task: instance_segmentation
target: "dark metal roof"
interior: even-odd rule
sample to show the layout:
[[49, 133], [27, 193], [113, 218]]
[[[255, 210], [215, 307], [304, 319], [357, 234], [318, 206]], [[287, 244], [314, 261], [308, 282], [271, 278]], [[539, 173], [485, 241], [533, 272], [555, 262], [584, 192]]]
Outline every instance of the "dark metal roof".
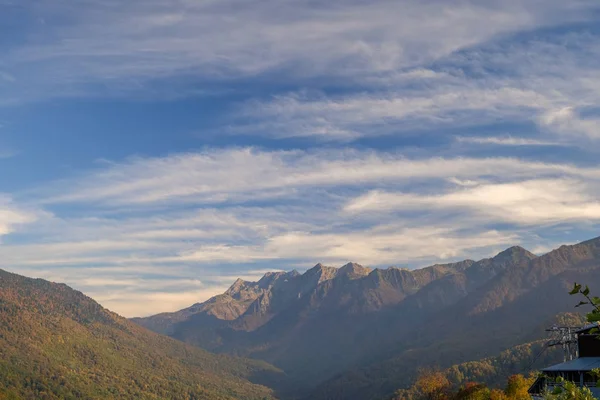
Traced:
[[541, 370], [544, 372], [575, 371], [589, 371], [596, 368], [600, 368], [600, 357], [582, 357], [543, 369]]
[[575, 331], [575, 333], [582, 333], [590, 330], [594, 328], [600, 328], [600, 325], [597, 323], [591, 323], [593, 324], [589, 324]]

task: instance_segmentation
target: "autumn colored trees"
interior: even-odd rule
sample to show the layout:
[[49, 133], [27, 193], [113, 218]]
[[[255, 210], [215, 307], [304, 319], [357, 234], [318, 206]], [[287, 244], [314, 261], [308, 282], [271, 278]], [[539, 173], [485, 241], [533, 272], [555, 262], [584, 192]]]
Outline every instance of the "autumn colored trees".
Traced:
[[444, 400], [448, 398], [451, 387], [450, 383], [446, 376], [441, 371], [435, 370], [423, 370], [415, 384], [415, 389], [421, 394], [420, 398], [424, 400]]
[[410, 389], [397, 391], [393, 399], [396, 400], [531, 400], [527, 391], [535, 379], [533, 376], [527, 377], [520, 375], [514, 375], [510, 376], [504, 390], [495, 389], [491, 389], [485, 384], [474, 382], [467, 382], [457, 387], [453, 386], [444, 373], [438, 370], [431, 369], [420, 371], [418, 379]]

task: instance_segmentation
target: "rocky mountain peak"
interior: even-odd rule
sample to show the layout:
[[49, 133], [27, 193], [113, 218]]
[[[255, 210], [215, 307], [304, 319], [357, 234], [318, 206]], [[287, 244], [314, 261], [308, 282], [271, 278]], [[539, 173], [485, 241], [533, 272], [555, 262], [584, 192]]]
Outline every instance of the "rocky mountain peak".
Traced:
[[325, 268], [327, 268], [321, 263], [317, 263], [315, 266], [305, 272], [314, 271], [321, 271]]
[[268, 289], [276, 285], [287, 282], [301, 275], [295, 270], [288, 272], [283, 271], [271, 272], [267, 272], [258, 282], [258, 286], [262, 289]]
[[526, 262], [538, 257], [536, 255], [523, 248], [519, 246], [513, 246], [501, 252], [492, 259], [497, 262], [509, 262], [513, 263]]
[[351, 279], [356, 279], [364, 277], [368, 275], [372, 270], [359, 264], [351, 262], [345, 265], [338, 270], [336, 277], [345, 277]]
[[284, 275], [286, 274], [285, 272], [281, 271], [278, 271], [274, 272], [268, 272], [258, 281], [258, 285], [262, 288], [266, 288], [270, 287], [270, 286]]
[[327, 280], [331, 279], [335, 277], [339, 269], [332, 267], [324, 266], [323, 264], [319, 263], [312, 268], [306, 271], [302, 276], [308, 279], [315, 279], [317, 284]]
[[247, 284], [248, 283], [240, 278], [237, 278], [235, 281], [225, 293], [226, 294], [231, 295], [229, 296], [239, 293]]
[[294, 269], [294, 270], [291, 271], [287, 273], [287, 278], [293, 278], [297, 277], [301, 275], [298, 271]]
[[255, 299], [257, 296], [261, 294], [263, 290], [260, 287], [256, 282], [248, 282], [238, 278], [228, 290], [224, 294], [234, 299], [243, 301]]

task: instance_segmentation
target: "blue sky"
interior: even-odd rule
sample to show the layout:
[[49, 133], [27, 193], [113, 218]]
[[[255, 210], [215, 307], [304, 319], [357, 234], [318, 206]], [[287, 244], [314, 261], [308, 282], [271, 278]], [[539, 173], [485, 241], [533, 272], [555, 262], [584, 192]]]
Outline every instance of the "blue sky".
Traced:
[[600, 180], [600, 8], [596, 1], [405, 1], [95, 0], [0, 0], [0, 269], [67, 283], [127, 317], [179, 309], [223, 291], [235, 278], [258, 279], [266, 270], [303, 270], [319, 262], [336, 266], [352, 261], [375, 267], [399, 266], [412, 268], [467, 258], [483, 258], [517, 243], [539, 254], [558, 246], [598, 236]]

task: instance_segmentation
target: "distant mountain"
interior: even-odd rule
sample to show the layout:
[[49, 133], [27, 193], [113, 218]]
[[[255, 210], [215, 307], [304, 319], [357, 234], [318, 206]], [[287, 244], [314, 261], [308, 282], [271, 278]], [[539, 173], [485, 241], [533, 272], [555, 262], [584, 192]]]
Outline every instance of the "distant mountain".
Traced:
[[257, 282], [246, 282], [239, 279], [223, 294], [175, 313], [166, 313], [144, 318], [132, 319], [136, 323], [186, 342], [214, 351], [243, 355], [268, 361], [285, 370], [287, 374], [296, 379], [298, 387], [308, 389], [354, 367], [390, 357], [390, 350], [403, 351], [397, 345], [403, 342], [402, 337], [413, 333], [416, 328], [443, 309], [451, 307], [509, 269], [528, 264], [537, 256], [519, 247], [513, 247], [492, 258], [476, 262], [471, 260], [412, 270], [391, 267], [387, 269], [371, 269], [352, 262], [338, 269], [318, 264], [301, 275], [297, 271], [270, 273]]
[[273, 382], [282, 377], [281, 372], [268, 364], [224, 355], [218, 356], [147, 330], [103, 308], [91, 299], [63, 284], [57, 284], [38, 279], [27, 278], [0, 270], [0, 398], [33, 399], [257, 399], [274, 398], [272, 390], [249, 381]]

